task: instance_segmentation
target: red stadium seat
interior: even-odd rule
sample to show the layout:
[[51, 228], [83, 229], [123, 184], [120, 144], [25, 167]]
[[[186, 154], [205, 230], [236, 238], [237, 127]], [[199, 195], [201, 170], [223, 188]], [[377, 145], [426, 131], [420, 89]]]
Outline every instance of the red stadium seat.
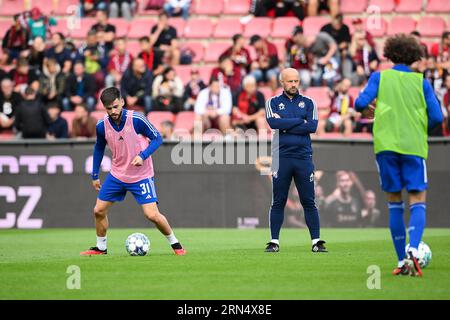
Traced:
[[394, 0], [371, 0], [369, 1], [368, 10], [369, 12], [373, 12], [376, 10], [371, 10], [371, 7], [375, 8], [375, 7], [381, 11], [378, 12], [385, 13], [389, 13], [393, 12], [395, 4]]
[[190, 76], [192, 67], [191, 65], [178, 65], [174, 67], [176, 72], [177, 76], [179, 76], [183, 83], [184, 84], [185, 84], [190, 80]]
[[359, 95], [362, 89], [363, 88], [357, 87], [351, 87], [348, 92], [349, 94], [349, 95], [353, 98], [354, 102]]
[[176, 29], [177, 33], [177, 37], [179, 38], [183, 37], [184, 33], [184, 29], [186, 25], [186, 21], [183, 18], [179, 17], [171, 17], [169, 20], [169, 25], [170, 25]]
[[15, 139], [15, 135], [12, 130], [5, 130], [0, 132], [0, 141], [6, 141]]
[[330, 97], [328, 93], [328, 88], [326, 87], [309, 87], [305, 92], [305, 96], [307, 96], [311, 98], [316, 102], [318, 109], [328, 109], [330, 106], [331, 102]]
[[72, 131], [72, 123], [75, 116], [75, 115], [74, 111], [65, 111], [61, 112], [61, 117], [65, 119], [67, 121], [69, 134], [69, 136]]
[[187, 42], [183, 44], [182, 47], [186, 47], [190, 49], [194, 52], [193, 62], [196, 63], [203, 61], [204, 57], [204, 53], [205, 49], [203, 43], [199, 42]]
[[206, 47], [206, 51], [204, 61], [207, 62], [218, 62], [219, 58], [220, 55], [227, 49], [231, 46], [230, 42], [211, 42], [207, 48]]
[[137, 18], [132, 20], [128, 34], [128, 38], [138, 39], [139, 38], [143, 36], [150, 36], [152, 27], [156, 24], [156, 20], [142, 19], [137, 19]]
[[206, 83], [204, 84], [208, 84], [211, 76], [211, 73], [215, 66], [210, 66], [206, 65], [198, 68], [201, 79]]
[[419, 31], [423, 37], [440, 37], [445, 30], [446, 26], [445, 22], [441, 17], [433, 16], [423, 16], [419, 21], [417, 25], [417, 31]]
[[127, 50], [131, 53], [133, 57], [137, 57], [140, 52], [141, 52], [141, 48], [139, 42], [137, 41], [128, 41], [127, 44]]
[[341, 0], [340, 5], [340, 11], [344, 14], [360, 14], [366, 10], [367, 6], [367, 0], [361, 0], [357, 1], [351, 0]]
[[[81, 24], [79, 28], [78, 28], [76, 24], [71, 23], [73, 20], [66, 20], [66, 24], [69, 21], [69, 22], [66, 27], [73, 38], [80, 39], [86, 39], [87, 34], [90, 30], [92, 26], [96, 23], [96, 19], [94, 18], [84, 18], [80, 20]], [[70, 27], [73, 27], [73, 30], [70, 30]]]
[[240, 15], [244, 15], [248, 13], [250, 8], [250, 4], [251, 0], [227, 0], [229, 1], [225, 1], [223, 13], [226, 14]]
[[13, 24], [13, 20], [11, 19], [7, 19], [9, 20], [0, 20], [0, 39], [3, 39], [6, 34], [6, 33], [8, 30], [12, 25]]
[[116, 27], [116, 37], [126, 37], [128, 34], [130, 26], [130, 22], [122, 18], [110, 18], [108, 22]]
[[0, 16], [12, 16], [18, 13], [20, 13], [26, 10], [25, 4], [26, 2], [22, 0], [3, 0], [2, 4], [0, 6]]
[[408, 34], [416, 29], [416, 22], [413, 18], [406, 16], [395, 16], [397, 17], [393, 17], [388, 27], [387, 35], [390, 36], [400, 33], [403, 33]]
[[90, 115], [98, 121], [101, 120], [103, 120], [106, 114], [105, 109], [101, 110], [96, 110], [91, 112]]
[[279, 60], [284, 60], [286, 55], [286, 49], [285, 44], [286, 40], [276, 40], [272, 43], [276, 46]]
[[159, 131], [161, 131], [161, 123], [165, 121], [169, 121], [174, 122], [175, 118], [174, 114], [172, 112], [168, 111], [153, 111], [147, 114], [147, 118], [152, 125]]
[[318, 33], [319, 33], [322, 27], [330, 22], [330, 18], [325, 16], [314, 16], [310, 17], [306, 17], [303, 22], [304, 35], [309, 36], [314, 36]]
[[[59, 16], [64, 16], [75, 15], [79, 9], [80, 0], [59, 0], [56, 5], [56, 8], [53, 7], [53, 3], [56, 3], [52, 0], [48, 0], [51, 4], [50, 8], [54, 10], [55, 14]], [[40, 3], [40, 0], [35, 0], [36, 3]], [[41, 4], [42, 7], [46, 4]]]
[[373, 139], [373, 137], [371, 133], [365, 132], [356, 132], [352, 133], [348, 136], [347, 137], [351, 139], [359, 140], [363, 139], [361, 140]]
[[291, 36], [293, 31], [294, 27], [300, 25], [301, 21], [298, 18], [294, 17], [282, 17], [274, 19], [273, 28], [271, 35], [272, 37], [279, 38], [287, 38]]
[[208, 38], [212, 35], [213, 29], [213, 24], [210, 19], [206, 18], [202, 18], [194, 19], [196, 18], [191, 18], [187, 23], [185, 29], [184, 36], [187, 38]]
[[174, 130], [175, 131], [179, 131], [177, 130], [190, 132], [193, 130], [195, 117], [195, 113], [191, 111], [182, 111], [177, 114], [175, 121]]
[[220, 15], [222, 12], [224, 4], [223, 1], [225, 0], [217, 0], [213, 1], [209, 0], [197, 0], [197, 2], [193, 12], [194, 12], [198, 15]]
[[250, 38], [251, 36], [256, 34], [261, 36], [261, 37], [265, 38], [269, 36], [271, 32], [272, 23], [273, 19], [265, 17], [256, 17], [258, 18], [254, 18], [248, 22], [245, 26], [244, 37]]
[[264, 96], [266, 100], [267, 100], [273, 96], [274, 95], [272, 89], [269, 87], [259, 87], [258, 90], [262, 93], [263, 93]]
[[399, 2], [394, 10], [398, 13], [415, 13], [419, 14], [422, 10], [422, 6], [423, 0], [399, 0]]
[[365, 21], [366, 30], [372, 34], [372, 36], [378, 38], [378, 37], [382, 37], [385, 35], [387, 28], [387, 23], [385, 19], [384, 18], [380, 18], [374, 17], [373, 19], [369, 18]]
[[449, 14], [450, 12], [450, 1], [446, 0], [428, 0], [428, 2], [425, 11], [428, 13], [445, 13]]
[[239, 20], [240, 19], [234, 18], [236, 19], [219, 19], [215, 28], [215, 30], [213, 36], [215, 38], [231, 38], [235, 34], [241, 34], [243, 31], [243, 27]]

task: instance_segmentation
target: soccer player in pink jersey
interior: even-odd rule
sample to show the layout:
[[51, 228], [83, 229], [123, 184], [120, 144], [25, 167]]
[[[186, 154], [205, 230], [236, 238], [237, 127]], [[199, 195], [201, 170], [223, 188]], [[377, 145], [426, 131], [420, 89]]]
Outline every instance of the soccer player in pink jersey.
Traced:
[[[151, 156], [162, 143], [162, 138], [158, 131], [150, 124], [143, 114], [124, 109], [124, 101], [118, 89], [110, 86], [102, 91], [100, 98], [107, 113], [104, 119], [99, 121], [96, 126], [97, 136], [94, 152], [92, 179], [92, 185], [99, 192], [94, 211], [97, 239], [97, 245], [81, 253], [81, 255], [96, 255], [107, 254], [107, 238], [108, 220], [107, 215], [110, 208], [115, 201], [122, 201], [129, 190], [141, 206], [146, 217], [155, 224], [162, 234], [165, 235], [176, 255], [183, 255], [187, 253], [175, 236], [165, 216], [160, 213], [157, 206], [158, 201], [154, 181], [153, 165]], [[100, 184], [99, 169], [107, 143], [113, 155], [111, 172], [107, 176], [103, 185]]]

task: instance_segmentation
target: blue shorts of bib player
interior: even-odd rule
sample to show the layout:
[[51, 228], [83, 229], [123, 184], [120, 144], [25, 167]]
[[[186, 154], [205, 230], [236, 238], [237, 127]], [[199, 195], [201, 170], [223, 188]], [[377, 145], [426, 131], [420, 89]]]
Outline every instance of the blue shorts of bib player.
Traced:
[[127, 191], [131, 192], [139, 205], [147, 204], [149, 203], [158, 202], [154, 181], [154, 177], [149, 178], [133, 183], [125, 183], [116, 178], [109, 173], [100, 189], [98, 197], [100, 200], [105, 201], [111, 202], [124, 201]]
[[426, 190], [428, 186], [427, 179], [426, 160], [417, 156], [400, 154], [395, 152], [388, 151], [384, 151], [376, 154], [376, 163], [378, 168], [380, 179], [381, 187], [383, 191], [392, 193], [399, 192], [404, 188], [409, 192], [418, 192]]

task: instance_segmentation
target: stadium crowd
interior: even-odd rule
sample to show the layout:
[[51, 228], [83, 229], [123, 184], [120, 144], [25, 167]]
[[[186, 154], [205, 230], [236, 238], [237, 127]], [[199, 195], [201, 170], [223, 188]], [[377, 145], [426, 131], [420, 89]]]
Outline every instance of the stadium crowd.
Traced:
[[[253, 17], [267, 16], [276, 19], [282, 16], [298, 17], [298, 22], [285, 42], [285, 57], [280, 57], [277, 47], [269, 38], [256, 33], [247, 38], [242, 34], [234, 34], [229, 45], [221, 54], [207, 81], [201, 78], [197, 65], [193, 64], [193, 52], [181, 46], [176, 28], [169, 24], [174, 15], [189, 20], [191, 0], [148, 0], [144, 3], [128, 0], [81, 0], [79, 13], [84, 17], [95, 17], [96, 21], [79, 44], [60, 32], [55, 32], [53, 27], [59, 23], [53, 16], [47, 16], [37, 7], [14, 15], [11, 26], [4, 32], [0, 60], [0, 133], [12, 130], [23, 138], [41, 138], [94, 137], [99, 91], [106, 86], [118, 86], [128, 107], [148, 113], [156, 111], [169, 111], [176, 114], [182, 111], [195, 111], [196, 129], [203, 131], [213, 126], [223, 133], [230, 129], [266, 129], [264, 89], [274, 95], [279, 92], [278, 76], [283, 67], [295, 67], [300, 73], [302, 91], [316, 87], [328, 87], [329, 109], [321, 116], [317, 136], [327, 132], [342, 132], [345, 136], [355, 132], [371, 132], [371, 121], [363, 118], [353, 107], [354, 99], [350, 93], [351, 88], [364, 86], [369, 76], [380, 68], [382, 57], [371, 33], [367, 31], [361, 18], [351, 19], [353, 33], [340, 12], [338, 0], [319, 1], [271, 0], [252, 0], [247, 15], [242, 17], [243, 23], [250, 23]], [[429, 134], [436, 136], [450, 135], [448, 114], [450, 110], [450, 31], [442, 33], [441, 41], [428, 48], [424, 43], [423, 59], [412, 67], [430, 81], [441, 104], [445, 118], [444, 124]], [[117, 28], [109, 19], [120, 17], [131, 21], [137, 13], [138, 4], [157, 11], [157, 23], [148, 30], [148, 35], [139, 38], [140, 53], [133, 55], [128, 48], [128, 38], [118, 35]], [[331, 16], [331, 22], [324, 25], [315, 36], [307, 35], [302, 21], [305, 17], [319, 15]], [[177, 72], [180, 65], [191, 65], [190, 80], [184, 84]], [[167, 120], [162, 123], [161, 129], [166, 138], [173, 138], [173, 121]], [[73, 120], [70, 124], [60, 115], [64, 111], [75, 111]], [[422, 44], [420, 33], [416, 31], [411, 34]]]

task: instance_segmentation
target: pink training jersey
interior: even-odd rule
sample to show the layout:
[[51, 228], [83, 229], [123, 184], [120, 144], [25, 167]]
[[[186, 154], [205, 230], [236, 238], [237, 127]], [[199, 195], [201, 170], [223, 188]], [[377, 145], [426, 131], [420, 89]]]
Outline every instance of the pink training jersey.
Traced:
[[149, 178], [153, 177], [154, 173], [152, 160], [151, 156], [144, 161], [142, 166], [135, 166], [131, 164], [133, 160], [140, 152], [148, 147], [149, 143], [149, 139], [148, 138], [136, 133], [133, 123], [133, 111], [128, 110], [125, 124], [121, 131], [117, 132], [111, 125], [107, 115], [104, 119], [105, 131], [105, 138], [113, 156], [111, 174], [116, 178], [125, 183], [134, 183]]

